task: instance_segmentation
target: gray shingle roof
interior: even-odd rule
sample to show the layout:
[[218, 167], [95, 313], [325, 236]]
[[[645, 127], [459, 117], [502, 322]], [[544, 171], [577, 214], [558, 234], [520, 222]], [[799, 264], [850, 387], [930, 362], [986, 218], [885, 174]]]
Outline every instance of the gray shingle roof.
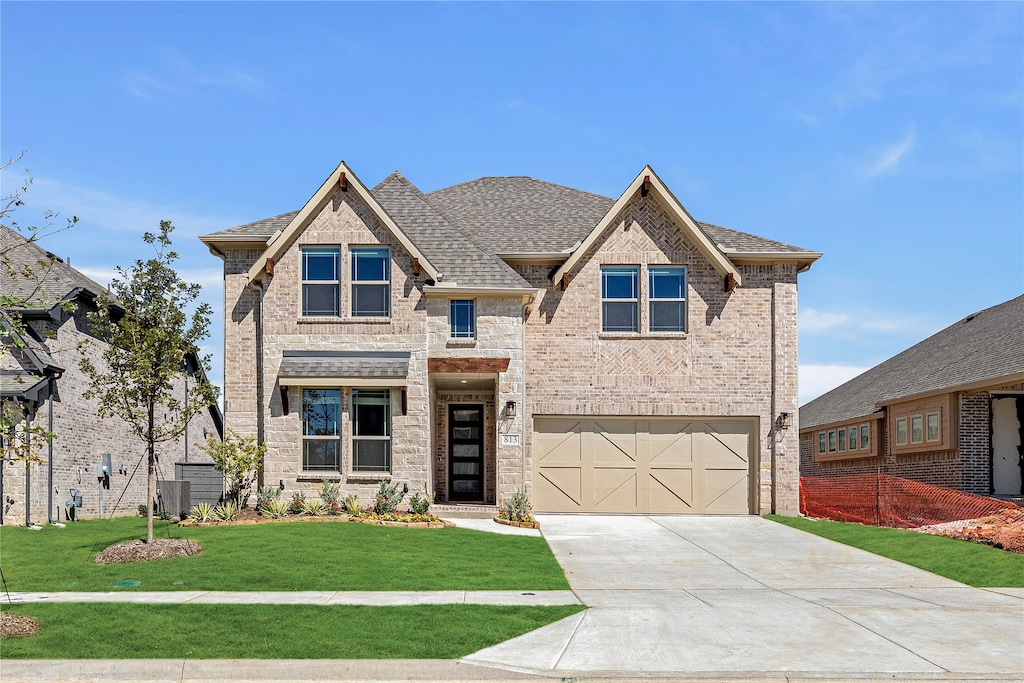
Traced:
[[[614, 199], [523, 176], [509, 177], [486, 177], [423, 194], [397, 171], [372, 189], [371, 193], [397, 224], [436, 267], [446, 273], [446, 280], [467, 286], [526, 287], [520, 275], [495, 256], [501, 254], [566, 252], [587, 237], [614, 204]], [[776, 241], [698, 221], [699, 226], [714, 243], [731, 252], [813, 252]], [[210, 237], [269, 239], [277, 230], [283, 230], [298, 212], [296, 211], [214, 233]]]
[[833, 390], [805, 404], [800, 410], [800, 427], [807, 428], [868, 415], [876, 411], [876, 402], [888, 402], [916, 395], [989, 380], [1024, 371], [1024, 294], [1005, 303], [972, 314]]
[[463, 286], [526, 288], [531, 287], [525, 280], [502, 260], [484, 251], [458, 228], [454, 226], [431, 205], [420, 191], [396, 171], [371, 191], [373, 195], [385, 210], [434, 266], [444, 273], [443, 283], [454, 282]]
[[406, 352], [341, 352], [292, 351], [286, 350], [283, 354], [278, 377], [286, 378], [324, 377], [329, 378], [361, 377], [370, 378], [405, 378], [408, 374], [408, 369], [410, 354]]
[[6, 295], [27, 300], [29, 307], [48, 310], [59, 303], [76, 290], [82, 289], [97, 297], [106, 292], [105, 288], [43, 249], [39, 245], [6, 226], [0, 226], [0, 254], [5, 262], [0, 267], [0, 290]]

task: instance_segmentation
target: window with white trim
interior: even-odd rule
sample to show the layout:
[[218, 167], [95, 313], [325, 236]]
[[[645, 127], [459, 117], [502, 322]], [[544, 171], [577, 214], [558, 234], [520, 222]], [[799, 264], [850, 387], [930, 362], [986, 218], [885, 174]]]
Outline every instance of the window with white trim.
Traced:
[[450, 327], [450, 337], [453, 339], [475, 339], [475, 302], [472, 300], [451, 300], [449, 317]]
[[648, 267], [649, 279], [649, 319], [648, 324], [650, 332], [686, 332], [686, 291], [685, 268], [681, 266], [652, 266]]
[[372, 248], [354, 247], [351, 251], [351, 316], [356, 317], [390, 317], [390, 249], [386, 247], [376, 247]]
[[391, 426], [390, 389], [352, 389], [352, 461], [351, 468], [353, 472], [370, 472], [387, 473], [391, 471]]
[[340, 434], [339, 425], [341, 398], [339, 389], [306, 388], [302, 390], [302, 471], [340, 471]]
[[908, 418], [898, 418], [896, 421], [896, 445], [906, 445], [908, 442]]
[[634, 266], [608, 266], [601, 268], [601, 316], [603, 332], [638, 332], [638, 268]]
[[929, 442], [934, 442], [941, 441], [941, 437], [939, 413], [930, 413], [926, 415], [926, 440]]
[[340, 249], [336, 247], [301, 247], [301, 260], [302, 316], [339, 316], [339, 275]]

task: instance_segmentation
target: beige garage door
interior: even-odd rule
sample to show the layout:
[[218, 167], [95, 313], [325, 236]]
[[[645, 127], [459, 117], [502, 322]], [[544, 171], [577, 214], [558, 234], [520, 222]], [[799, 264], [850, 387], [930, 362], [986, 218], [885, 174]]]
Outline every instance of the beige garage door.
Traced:
[[589, 417], [537, 417], [534, 421], [533, 447], [534, 461], [534, 502], [538, 512], [674, 513], [679, 514], [749, 514], [753, 508], [752, 474], [755, 422], [750, 420], [716, 419]]

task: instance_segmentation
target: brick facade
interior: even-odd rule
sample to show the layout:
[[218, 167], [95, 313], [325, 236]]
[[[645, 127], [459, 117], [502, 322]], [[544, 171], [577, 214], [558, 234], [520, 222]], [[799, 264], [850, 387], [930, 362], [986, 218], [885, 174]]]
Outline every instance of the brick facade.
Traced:
[[[400, 389], [392, 389], [392, 472], [387, 476], [350, 473], [351, 389], [342, 387], [341, 426], [342, 468], [330, 477], [367, 502], [383, 478], [407, 484], [410, 491], [434, 490], [442, 502], [447, 496], [447, 405], [461, 401], [485, 405], [485, 503], [499, 502], [532, 484], [531, 438], [534, 415], [639, 415], [745, 417], [757, 421], [755, 477], [759, 511], [793, 512], [798, 508], [797, 341], [796, 267], [792, 265], [741, 265], [742, 286], [725, 293], [722, 278], [652, 197], [633, 199], [572, 271], [565, 291], [549, 282], [551, 265], [514, 267], [538, 291], [534, 300], [524, 305], [521, 295], [467, 294], [476, 301], [477, 336], [471, 341], [449, 338], [448, 298], [428, 294], [424, 275], [413, 275], [413, 258], [354, 192], [337, 191], [278, 259], [263, 285], [249, 285], [246, 272], [261, 254], [253, 249], [228, 249], [225, 255], [225, 406], [226, 428], [266, 440], [268, 453], [263, 479], [291, 490], [313, 491], [322, 475], [301, 472], [300, 388], [288, 389], [289, 414], [284, 413], [277, 376], [283, 351], [409, 351], [406, 414], [398, 412]], [[605, 263], [641, 266], [640, 328], [646, 330], [648, 264], [679, 264], [687, 267], [689, 330], [684, 334], [609, 335], [600, 331], [600, 267]], [[349, 318], [349, 245], [385, 245], [391, 248], [391, 318], [369, 320]], [[311, 244], [341, 247], [340, 318], [305, 320], [300, 315], [300, 246]], [[509, 363], [504, 372], [473, 377], [481, 385], [459, 392], [453, 373], [430, 373], [428, 358], [503, 359]], [[771, 433], [778, 413], [790, 413], [790, 429]], [[518, 406], [514, 419], [507, 417], [503, 408], [510, 400]], [[519, 443], [500, 444], [501, 434], [520, 436]]]
[[885, 449], [882, 457], [817, 462], [814, 458], [817, 430], [800, 434], [800, 471], [803, 476], [836, 477], [880, 472], [898, 477], [986, 496], [992, 494], [991, 443], [991, 406], [993, 391], [1024, 392], [1024, 383], [956, 393], [955, 400], [958, 412], [955, 429], [957, 449], [902, 455], [893, 454], [887, 431], [883, 429]]
[[[136, 514], [137, 506], [146, 502], [147, 472], [145, 444], [118, 418], [98, 418], [97, 401], [84, 397], [89, 381], [79, 368], [79, 344], [87, 351], [97, 366], [101, 364], [102, 343], [90, 335], [84, 305], [73, 313], [65, 313], [59, 323], [31, 321], [32, 326], [45, 338], [52, 357], [65, 371], [57, 381], [53, 403], [53, 431], [58, 437], [52, 441], [54, 521], [66, 519], [65, 504], [73, 489], [79, 489], [84, 504], [77, 512], [80, 519], [95, 518], [99, 513], [100, 483], [96, 475], [102, 453], [111, 453], [113, 470], [108, 489], [103, 491], [103, 516]], [[22, 461], [3, 465], [4, 524], [25, 524], [26, 473], [29, 469], [30, 517], [35, 524], [48, 521], [49, 447], [44, 441], [34, 451], [44, 462], [27, 467]], [[158, 444], [158, 479], [175, 479], [175, 462], [212, 462], [200, 448], [205, 442], [204, 432], [217, 435], [217, 428], [209, 411], [202, 411], [190, 422], [187, 440], [184, 434], [175, 441]], [[45, 428], [48, 422], [50, 404], [45, 401], [38, 407], [35, 422]], [[184, 394], [183, 378], [176, 383], [175, 391]]]

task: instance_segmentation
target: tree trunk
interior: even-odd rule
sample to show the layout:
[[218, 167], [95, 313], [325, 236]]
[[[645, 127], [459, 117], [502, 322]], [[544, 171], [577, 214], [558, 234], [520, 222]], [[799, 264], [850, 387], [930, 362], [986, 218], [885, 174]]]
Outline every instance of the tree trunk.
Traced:
[[147, 544], [152, 543], [154, 539], [154, 533], [153, 529], [154, 521], [154, 511], [156, 495], [155, 464], [155, 446], [153, 437], [154, 423], [154, 406], [151, 401], [148, 410], [147, 452], [148, 468], [147, 493], [147, 535], [146, 540]]

